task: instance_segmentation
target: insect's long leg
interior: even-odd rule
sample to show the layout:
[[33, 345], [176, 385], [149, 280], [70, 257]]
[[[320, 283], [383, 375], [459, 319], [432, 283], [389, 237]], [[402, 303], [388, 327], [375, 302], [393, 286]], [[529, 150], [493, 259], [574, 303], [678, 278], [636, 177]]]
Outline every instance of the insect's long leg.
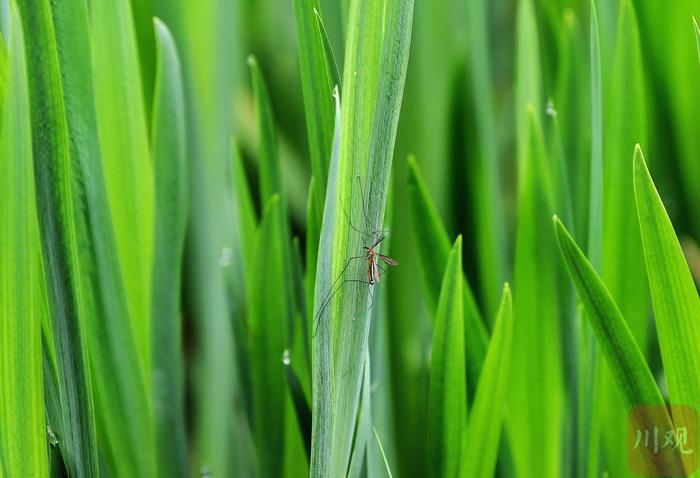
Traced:
[[350, 257], [343, 268], [334, 281], [331, 285], [327, 294], [320, 306], [318, 311], [314, 317], [314, 331], [313, 335], [316, 336], [316, 329], [318, 324], [318, 320], [327, 306], [330, 302], [333, 297], [338, 291], [346, 281], [345, 280], [336, 286], [339, 280], [341, 279], [353, 260], [362, 259], [366, 259], [365, 255]]
[[[369, 287], [372, 285], [369, 281], [357, 279], [344, 279], [335, 289], [331, 295], [326, 299], [325, 299], [314, 320], [314, 328], [313, 337], [315, 337], [317, 332], [318, 320], [325, 309], [329, 304], [334, 295], [339, 291], [341, 287], [347, 283], [360, 283], [366, 285], [368, 288], [368, 292], [370, 296], [370, 304], [367, 310], [372, 309], [374, 300], [372, 289]], [[389, 271], [383, 267], [379, 266], [382, 271], [379, 275], [380, 277]]]

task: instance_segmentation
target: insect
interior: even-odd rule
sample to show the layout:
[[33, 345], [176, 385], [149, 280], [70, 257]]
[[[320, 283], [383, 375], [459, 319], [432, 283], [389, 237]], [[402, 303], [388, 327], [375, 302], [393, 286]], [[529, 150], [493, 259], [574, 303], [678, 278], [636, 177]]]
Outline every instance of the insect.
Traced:
[[[332, 284], [326, 296], [322, 302], [314, 318], [314, 334], [315, 336], [318, 320], [325, 310], [337, 292], [347, 283], [359, 283], [367, 285], [371, 299], [369, 308], [373, 307], [373, 297], [370, 286], [375, 284], [381, 282], [381, 276], [389, 271], [381, 263], [390, 266], [398, 266], [398, 261], [391, 257], [380, 253], [377, 250], [386, 237], [386, 231], [380, 231], [375, 228], [369, 220], [364, 203], [364, 196], [361, 183], [359, 176], [356, 176], [362, 197], [362, 207], [364, 220], [371, 229], [371, 233], [364, 232], [354, 225], [341, 202], [341, 206], [351, 228], [363, 237], [370, 237], [373, 241], [369, 246], [366, 242], [363, 248], [364, 254], [350, 257], [341, 271]], [[360, 259], [364, 259], [367, 263], [367, 280], [347, 278], [344, 278], [345, 273], [353, 262]]]

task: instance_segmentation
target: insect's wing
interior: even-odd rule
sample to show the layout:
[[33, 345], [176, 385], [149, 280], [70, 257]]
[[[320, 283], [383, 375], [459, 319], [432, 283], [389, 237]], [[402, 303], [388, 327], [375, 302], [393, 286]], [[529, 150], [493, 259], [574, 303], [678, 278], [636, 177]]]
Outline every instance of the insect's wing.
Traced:
[[376, 262], [374, 260], [372, 263], [372, 271], [373, 277], [377, 282], [381, 282], [381, 276], [379, 272], [379, 269]]
[[378, 254], [379, 258], [387, 264], [393, 266], [398, 266], [398, 261], [388, 256], [380, 254]]

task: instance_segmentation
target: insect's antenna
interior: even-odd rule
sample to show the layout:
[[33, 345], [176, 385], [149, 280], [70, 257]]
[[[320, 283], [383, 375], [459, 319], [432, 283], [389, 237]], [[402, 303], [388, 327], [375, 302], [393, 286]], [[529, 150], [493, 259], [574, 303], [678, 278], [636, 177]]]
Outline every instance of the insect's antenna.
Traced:
[[364, 232], [358, 229], [353, 223], [349, 216], [347, 211], [344, 206], [342, 199], [340, 200], [341, 206], [341, 207], [348, 222], [350, 226], [353, 230], [361, 235], [366, 236], [370, 236], [368, 237], [372, 238], [377, 234], [375, 233], [371, 233]]
[[361, 179], [359, 175], [356, 175], [356, 177], [360, 190], [362, 202], [362, 208], [365, 221], [372, 231], [374, 236], [382, 236], [389, 231], [382, 230], [378, 230], [374, 224], [370, 221], [368, 216], [365, 204], [365, 198], [362, 185]]

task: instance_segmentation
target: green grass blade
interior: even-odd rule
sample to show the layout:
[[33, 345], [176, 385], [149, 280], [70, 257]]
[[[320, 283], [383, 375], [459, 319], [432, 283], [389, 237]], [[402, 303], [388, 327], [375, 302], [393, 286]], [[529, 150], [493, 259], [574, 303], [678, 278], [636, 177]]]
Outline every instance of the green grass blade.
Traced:
[[507, 284], [504, 288], [492, 336], [476, 392], [474, 403], [469, 419], [461, 460], [460, 475], [475, 478], [481, 477], [488, 478], [493, 476], [497, 461], [499, 445], [509, 379], [511, 348], [513, 336], [512, 304], [510, 290]]
[[[285, 295], [286, 281], [283, 250], [284, 226], [281, 221], [281, 198], [275, 194], [266, 205], [257, 237], [254, 255], [255, 259], [255, 268], [250, 289], [249, 312], [250, 335], [249, 348], [251, 358], [252, 406], [252, 418], [255, 442], [261, 476], [281, 476], [284, 463], [279, 454], [284, 450], [285, 398], [286, 381], [282, 360], [286, 342], [285, 336], [287, 311], [287, 301]], [[271, 291], [275, 291], [274, 296], [270, 295]]]
[[697, 372], [700, 368], [700, 299], [672, 224], [647, 168], [641, 148], [637, 145], [634, 156], [634, 186], [645, 258], [665, 374], [668, 382], [670, 399], [675, 403], [691, 405], [700, 410], [700, 377]]
[[534, 111], [529, 107], [528, 142], [523, 162], [518, 205], [518, 223], [514, 275], [514, 322], [513, 365], [511, 373], [512, 388], [509, 397], [509, 435], [516, 471], [523, 476], [554, 476], [559, 472], [562, 458], [562, 443], [560, 437], [563, 415], [563, 381], [560, 318], [560, 269], [550, 253], [556, 246], [549, 222], [553, 208], [553, 195], [547, 157], [541, 129]]
[[376, 442], [381, 454], [385, 468], [388, 478], [393, 478], [393, 475], [383, 446], [375, 427], [373, 427], [373, 431]]
[[181, 477], [187, 476], [188, 468], [184, 403], [184, 375], [181, 336], [180, 309], [181, 270], [187, 217], [187, 200], [184, 95], [179, 57], [171, 34], [166, 25], [156, 18], [154, 22], [157, 50], [156, 82], [154, 92], [152, 127], [152, 149], [155, 178], [155, 247], [154, 254], [152, 310], [151, 319], [153, 401], [158, 475]]
[[[316, 179], [313, 175], [310, 180], [307, 198], [306, 233], [307, 238], [320, 237], [323, 214], [323, 201], [319, 202], [316, 190], [318, 188]], [[319, 249], [319, 242], [312, 240], [307, 240], [306, 244], [305, 295], [307, 307], [307, 317], [313, 317], [314, 313], [314, 290], [316, 274], [316, 268]]]
[[[253, 261], [252, 254], [247, 253], [253, 246], [258, 225], [252, 197], [238, 143], [234, 138], [231, 145], [231, 188], [233, 199], [236, 244], [235, 248], [238, 252], [242, 269], [241, 273], [250, 278], [253, 268]], [[245, 285], [242, 279], [241, 284]]]
[[529, 140], [528, 134], [528, 114], [527, 105], [530, 104], [537, 112], [543, 108], [541, 86], [542, 80], [541, 78], [538, 33], [533, 0], [520, 0], [518, 4], [516, 29], [517, 33], [515, 110], [518, 166], [518, 177], [522, 176], [525, 154]]
[[[409, 199], [411, 206], [411, 220], [417, 244], [421, 244], [418, 253], [421, 275], [427, 301], [432, 312], [436, 311], [440, 290], [440, 286], [436, 278], [441, 276], [448, 261], [450, 250], [450, 245], [447, 232], [439, 217], [436, 207], [431, 199], [419, 168], [414, 158], [410, 156], [408, 160], [409, 170], [408, 183]], [[463, 277], [463, 299], [465, 331], [465, 343], [469, 389], [474, 390], [479, 378], [488, 343], [488, 335], [467, 280]]]
[[4, 119], [4, 107], [5, 99], [7, 94], [6, 89], [8, 69], [7, 47], [3, 35], [0, 34], [0, 128], [2, 128], [2, 123]]
[[340, 154], [340, 140], [342, 124], [342, 117], [339, 94], [337, 88], [334, 90], [335, 104], [335, 125], [331, 161], [320, 235], [315, 282], [313, 315], [311, 327], [312, 333], [312, 414], [315, 418], [312, 422], [312, 444], [310, 477], [327, 477], [330, 466], [332, 423], [331, 406], [331, 387], [330, 378], [333, 361], [331, 354], [331, 326], [329, 314], [321, 314], [320, 308], [327, 299], [329, 293], [332, 289], [334, 279], [331, 275], [333, 256], [333, 239], [336, 210], [335, 205], [335, 198], [337, 194], [338, 166]]
[[694, 16], [693, 18], [693, 22], [695, 31], [696, 39], [697, 46], [699, 59], [700, 59], [700, 27], [698, 24], [697, 20]]
[[476, 125], [480, 150], [476, 160], [478, 168], [471, 184], [476, 192], [476, 206], [473, 212], [476, 216], [476, 221], [480, 284], [485, 300], [485, 310], [490, 314], [495, 312], [498, 306], [498, 288], [506, 273], [505, 246], [505, 227], [502, 195], [501, 191], [495, 115], [492, 89], [491, 58], [492, 51], [489, 38], [489, 2], [485, 0], [467, 1], [469, 20], [469, 52], [470, 68], [477, 121]]
[[318, 10], [314, 10], [318, 29], [320, 33], [328, 71], [331, 79], [331, 84], [337, 85], [341, 94], [342, 94], [342, 79], [338, 65], [334, 54], [332, 45], [328, 35], [320, 13]]
[[94, 91], [100, 147], [111, 216], [125, 291], [140, 361], [144, 372], [149, 370], [150, 330], [154, 219], [154, 203], [153, 165], [151, 160], [138, 54], [131, 7], [128, 0], [107, 1], [90, 4], [90, 14]]
[[40, 240], [35, 199], [30, 123], [29, 96], [22, 24], [16, 5], [12, 1], [9, 52], [8, 95], [2, 113], [4, 117], [0, 134], [0, 236], [0, 362], [0, 400], [2, 407], [0, 418], [0, 460], [7, 476], [48, 477], [47, 448], [42, 368], [41, 325], [46, 307]]
[[[638, 220], [634, 199], [632, 165], [630, 158], [636, 143], [646, 143], [647, 127], [643, 66], [639, 34], [634, 8], [630, 0], [623, 0], [619, 6], [614, 56], [608, 89], [605, 94], [603, 189], [603, 202], [602, 259], [601, 274], [609, 291], [617, 304], [643, 354], [647, 352], [649, 296]], [[615, 392], [612, 377], [604, 370], [603, 398], [607, 403], [603, 413], [604, 452], [606, 465], [613, 476], [630, 476], [629, 467], [625, 458], [626, 410]]]
[[295, 413], [297, 422], [301, 431], [307, 456], [307, 461], [310, 457], [311, 445], [312, 415], [311, 410], [308, 400], [297, 374], [290, 362], [284, 362], [285, 368], [286, 379]]
[[629, 328], [618, 307], [600, 278], [559, 219], [555, 215], [554, 226], [560, 250], [567, 268], [586, 311], [585, 315], [590, 321], [625, 405], [628, 409], [638, 404], [663, 404], [663, 399], [646, 362]]
[[[330, 158], [333, 133], [333, 99], [331, 95], [334, 85], [331, 72], [329, 71], [316, 13], [319, 7], [319, 0], [294, 0], [296, 19], [300, 71], [302, 84], [312, 176], [316, 178], [317, 184], [314, 192], [317, 196], [314, 200], [320, 204], [324, 196]], [[320, 222], [321, 215], [314, 219]]]
[[[577, 470], [580, 477], [595, 477], [598, 472], [600, 437], [600, 429], [602, 418], [603, 391], [600, 386], [601, 382], [601, 353], [596, 342], [594, 333], [588, 321], [584, 319], [578, 327], [580, 335], [579, 346], [580, 351], [578, 385], [578, 431]], [[603, 156], [602, 85], [600, 39], [597, 11], [595, 1], [590, 1], [590, 61], [591, 123], [590, 182], [589, 190], [588, 231], [587, 251], [594, 269], [601, 270], [603, 226]], [[578, 307], [580, 318], [584, 312], [584, 308]]]
[[600, 269], [601, 264], [603, 225], [602, 217], [603, 213], [603, 128], [601, 63], [600, 44], [597, 12], [594, 0], [591, 1], [590, 40], [591, 102], [591, 148], [590, 183], [588, 237], [588, 250], [591, 261], [595, 268]]
[[257, 123], [259, 135], [259, 158], [260, 192], [261, 203], [266, 204], [275, 193], [282, 193], [282, 178], [281, 167], [279, 162], [277, 142], [273, 115], [269, 99], [269, 95], [257, 59], [251, 55], [247, 60], [251, 73], [257, 117]]
[[459, 235], [452, 249], [444, 274], [436, 316], [431, 366], [429, 396], [428, 457], [429, 475], [435, 477], [452, 477], [458, 475], [464, 430], [467, 422], [466, 413], [465, 348], [463, 330], [464, 324], [463, 320], [462, 265], [462, 239]]
[[640, 259], [643, 253], [634, 199], [632, 165], [629, 158], [637, 142], [644, 143], [646, 138], [646, 112], [644, 102], [643, 75], [637, 22], [632, 4], [629, 0], [621, 1], [617, 37], [617, 43], [610, 96], [610, 117], [606, 127], [604, 178], [602, 275], [609, 289], [642, 349], [646, 347], [647, 312], [648, 296], [644, 266]]

